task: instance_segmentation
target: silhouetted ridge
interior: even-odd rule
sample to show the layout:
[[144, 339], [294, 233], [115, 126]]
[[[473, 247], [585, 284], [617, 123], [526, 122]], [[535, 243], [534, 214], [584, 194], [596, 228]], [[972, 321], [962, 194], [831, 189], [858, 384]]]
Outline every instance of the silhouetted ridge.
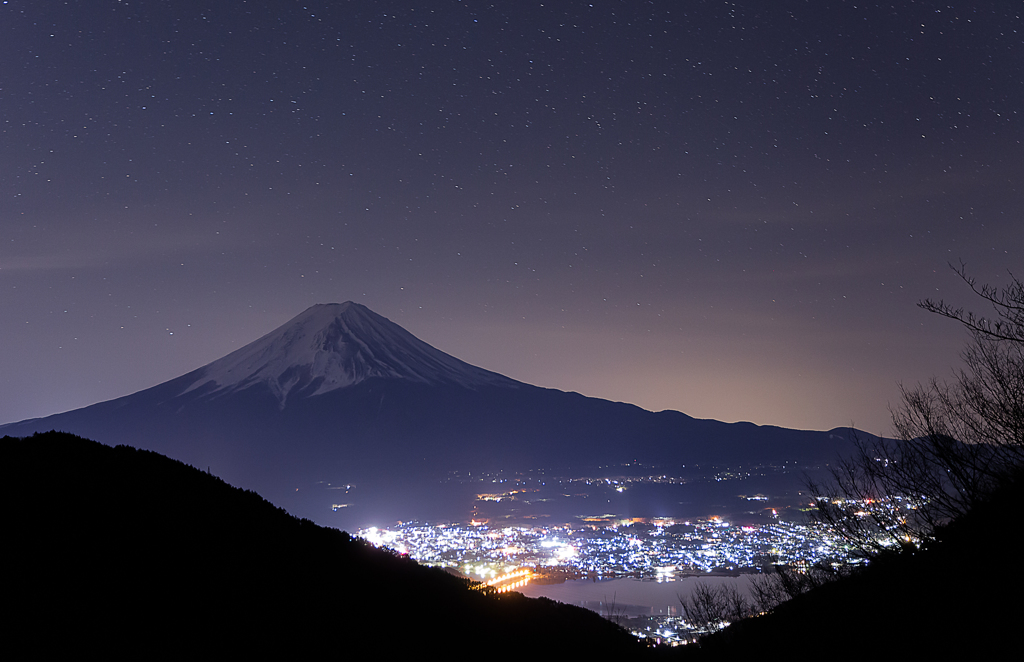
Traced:
[[835, 660], [898, 659], [1000, 659], [1012, 647], [1020, 609], [1015, 600], [1024, 588], [1024, 581], [1013, 560], [1024, 542], [1024, 533], [1018, 523], [1024, 498], [1024, 474], [1018, 474], [1015, 479], [997, 490], [988, 501], [938, 530], [936, 539], [920, 549], [882, 555], [850, 576], [821, 586], [780, 605], [769, 615], [742, 620], [703, 640], [701, 646], [687, 646], [687, 658], [718, 660], [789, 658], [804, 652]]
[[463, 658], [494, 645], [500, 658], [512, 632], [523, 651], [633, 653], [642, 647], [626, 632], [589, 611], [514, 594], [501, 598], [470, 589], [468, 581], [375, 548], [342, 532], [291, 517], [256, 494], [231, 487], [218, 478], [156, 454], [123, 446], [112, 448], [59, 432], [22, 439], [3, 437], [0, 494], [7, 510], [5, 603], [8, 608], [6, 647], [42, 657], [55, 654], [102, 652], [105, 657], [216, 657], [257, 655], [262, 659], [307, 659], [314, 654], [346, 651], [392, 657], [443, 651]]
[[[272, 332], [210, 364], [159, 385], [126, 396], [62, 414], [0, 426], [0, 433], [19, 437], [56, 428], [109, 443], [144, 447], [210, 470], [236, 485], [255, 490], [290, 512], [324, 524], [352, 529], [399, 520], [469, 519], [473, 512], [450, 477], [484, 472], [573, 471], [640, 463], [670, 472], [705, 464], [815, 466], [831, 461], [846, 443], [846, 435], [696, 419], [676, 411], [650, 412], [635, 406], [525, 384], [468, 364], [434, 348], [383, 317], [356, 303], [315, 305]], [[697, 494], [657, 503], [655, 512], [622, 505], [622, 515], [701, 516], [704, 511], [679, 512], [681, 503], [695, 503]], [[338, 485], [356, 485], [354, 489], [336, 490]]]

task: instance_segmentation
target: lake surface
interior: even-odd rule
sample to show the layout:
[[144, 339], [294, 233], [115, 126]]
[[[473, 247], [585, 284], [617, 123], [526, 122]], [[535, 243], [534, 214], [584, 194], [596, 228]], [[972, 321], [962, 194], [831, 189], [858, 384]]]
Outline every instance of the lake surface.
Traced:
[[750, 575], [735, 577], [707, 576], [678, 578], [666, 581], [647, 579], [624, 578], [601, 580], [572, 580], [560, 584], [542, 585], [528, 585], [516, 590], [529, 597], [545, 597], [567, 604], [584, 607], [607, 617], [612, 615], [637, 616], [681, 616], [680, 596], [686, 597], [701, 582], [716, 586], [724, 584], [733, 586], [749, 596]]

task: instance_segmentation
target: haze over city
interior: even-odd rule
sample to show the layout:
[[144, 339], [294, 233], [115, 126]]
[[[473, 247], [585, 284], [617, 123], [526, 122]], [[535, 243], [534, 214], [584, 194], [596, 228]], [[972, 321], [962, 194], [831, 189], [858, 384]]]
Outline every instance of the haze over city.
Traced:
[[131, 393], [183, 374], [259, 338], [314, 304], [356, 300], [459, 359], [524, 382], [708, 418], [820, 429], [849, 425], [884, 434], [899, 386], [949, 374], [964, 339], [962, 328], [915, 307], [926, 296], [976, 307], [969, 290], [946, 266], [964, 261], [977, 280], [1001, 286], [1021, 263], [1023, 72], [1021, 10], [1011, 2], [854, 4], [848, 2], [516, 3], [71, 2], [63, 5], [12, 0], [0, 5], [0, 99], [0, 339], [0, 423], [51, 414]]

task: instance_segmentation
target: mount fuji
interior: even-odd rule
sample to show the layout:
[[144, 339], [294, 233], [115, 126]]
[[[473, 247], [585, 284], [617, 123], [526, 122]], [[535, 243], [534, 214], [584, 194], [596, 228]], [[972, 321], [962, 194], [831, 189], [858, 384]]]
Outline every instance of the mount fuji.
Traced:
[[326, 525], [353, 526], [388, 519], [438, 516], [446, 506], [436, 487], [453, 475], [571, 469], [635, 463], [667, 467], [704, 463], [827, 462], [847, 443], [848, 429], [821, 432], [695, 419], [676, 411], [650, 412], [635, 406], [529, 385], [466, 363], [423, 342], [399, 326], [358, 303], [314, 305], [278, 329], [208, 365], [143, 391], [69, 412], [0, 426], [0, 435], [21, 436], [57, 429], [111, 444], [123, 444], [150, 449], [214, 473], [230, 483], [253, 490], [293, 513]]
[[253, 387], [268, 388], [284, 409], [289, 393], [301, 397], [310, 397], [353, 386], [371, 379], [400, 380], [427, 385], [455, 385], [470, 389], [489, 386], [516, 387], [518, 383], [498, 374], [472, 366], [446, 354], [421, 341], [401, 327], [358, 304], [348, 302], [341, 304], [319, 304], [311, 307], [285, 325], [254, 342], [190, 374], [198, 377], [182, 394], [196, 390], [212, 396], [234, 393]]

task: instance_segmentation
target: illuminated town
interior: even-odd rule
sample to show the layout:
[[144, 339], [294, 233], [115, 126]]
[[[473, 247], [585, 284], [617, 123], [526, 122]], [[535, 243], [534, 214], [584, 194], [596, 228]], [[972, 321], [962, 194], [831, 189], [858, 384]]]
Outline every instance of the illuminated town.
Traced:
[[[389, 529], [369, 528], [357, 533], [377, 546], [386, 546], [428, 565], [450, 568], [499, 591], [515, 590], [529, 583], [555, 583], [569, 579], [592, 578], [638, 577], [663, 582], [690, 576], [735, 575], [774, 564], [804, 567], [821, 562], [835, 563], [850, 560], [841, 542], [822, 527], [779, 521], [764, 525], [738, 526], [716, 517], [702, 520], [680, 521], [667, 519], [631, 520], [600, 524], [591, 523], [555, 526], [511, 526], [496, 528], [482, 523], [430, 525], [410, 522]], [[618, 621], [639, 636], [653, 637], [668, 643], [680, 643], [693, 636], [678, 613], [633, 617], [607, 610], [603, 615]]]
[[[445, 568], [479, 582], [482, 589], [500, 593], [533, 585], [551, 585], [573, 580], [610, 580], [630, 578], [661, 584], [703, 577], [721, 581], [739, 581], [777, 565], [799, 570], [818, 565], [840, 566], [860, 560], [841, 537], [823, 525], [808, 522], [806, 509], [820, 498], [801, 491], [773, 492], [770, 498], [757, 490], [769, 479], [793, 473], [794, 468], [784, 463], [737, 468], [693, 468], [691, 475], [667, 475], [636, 465], [634, 475], [623, 475], [617, 466], [615, 476], [565, 477], [537, 474], [460, 476], [452, 479], [475, 488], [474, 519], [467, 522], [404, 522], [392, 527], [360, 529], [356, 534], [377, 546], [386, 547], [426, 565]], [[677, 491], [691, 489], [702, 493], [724, 484], [743, 487], [744, 495], [729, 487], [741, 516], [738, 522], [722, 515], [701, 518], [621, 517], [609, 514], [581, 516], [555, 524], [555, 513], [538, 508], [573, 498], [577, 506], [595, 502], [614, 510], [616, 497], [650, 487]], [[615, 604], [613, 594], [589, 604], [577, 598], [576, 603], [601, 613], [640, 636], [671, 644], [693, 640], [699, 633], [682, 620], [676, 591], [670, 591], [675, 605], [649, 611], [639, 605]], [[918, 505], [914, 500], [892, 497], [871, 501], [844, 501], [842, 505], [858, 518], [883, 510], [884, 520], [896, 521]], [[528, 515], [514, 523], [503, 518], [517, 510]]]
[[648, 577], [742, 571], [772, 565], [806, 566], [825, 561], [833, 562], [847, 559], [842, 544], [821, 527], [779, 521], [762, 526], [735, 526], [716, 517], [707, 520], [681, 521], [655, 519], [620, 522], [607, 525], [515, 526], [494, 529], [485, 524], [435, 525], [408, 523], [389, 529], [369, 528], [357, 533], [375, 545], [389, 547], [424, 564], [456, 569], [477, 580], [484, 581], [521, 568], [530, 568], [536, 576], [567, 578], [590, 577], [608, 578], [625, 576]]

